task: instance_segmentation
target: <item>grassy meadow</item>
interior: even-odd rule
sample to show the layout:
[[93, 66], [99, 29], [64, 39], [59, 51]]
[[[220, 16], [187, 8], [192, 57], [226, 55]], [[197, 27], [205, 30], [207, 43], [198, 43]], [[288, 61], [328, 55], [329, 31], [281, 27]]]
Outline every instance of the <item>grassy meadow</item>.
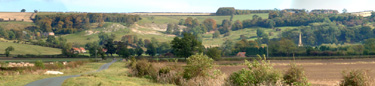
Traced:
[[128, 75], [128, 70], [126, 67], [126, 63], [124, 62], [114, 62], [109, 68], [109, 69], [101, 71], [97, 73], [89, 74], [85, 74], [79, 77], [70, 78], [66, 80], [65, 81], [62, 86], [175, 86], [173, 85], [167, 84], [163, 84], [155, 83], [146, 78], [130, 77]]
[[15, 55], [20, 54], [25, 55], [25, 54], [42, 55], [54, 55], [61, 54], [61, 49], [46, 47], [39, 46], [35, 45], [23, 44], [7, 42], [0, 42], [0, 53], [4, 53], [6, 48], [10, 46], [13, 46], [15, 50], [10, 52], [10, 54]]
[[2, 58], [4, 59], [0, 59], [1, 62], [34, 62], [40, 60], [42, 60], [44, 62], [54, 62], [59, 61], [57, 62], [69, 61], [67, 62], [73, 61], [88, 60], [91, 58]]
[[[178, 23], [180, 19], [186, 19], [188, 17], [192, 17], [194, 19], [198, 19], [199, 22], [203, 22], [204, 20], [208, 18], [212, 18], [212, 19], [216, 20], [217, 24], [221, 24], [222, 22], [222, 20], [227, 19], [229, 20], [231, 16], [147, 16], [143, 15], [141, 20], [138, 22], [137, 23], [141, 25], [146, 24], [154, 23], [157, 24], [163, 24], [174, 23]], [[252, 15], [258, 15], [258, 16], [263, 18], [264, 19], [268, 18], [268, 13], [253, 13], [255, 14], [242, 15], [234, 15], [233, 20], [233, 21], [238, 20], [243, 21], [241, 20], [252, 19]]]
[[31, 26], [35, 26], [35, 24], [31, 22], [27, 22], [15, 21], [11, 21], [9, 22], [0, 22], [0, 28], [2, 28], [8, 30], [14, 29], [17, 30], [22, 30], [27, 27]]
[[105, 62], [100, 62], [96, 63], [87, 63], [77, 68], [72, 68], [57, 70], [58, 71], [62, 72], [65, 74], [57, 75], [45, 75], [43, 71], [36, 71], [32, 73], [23, 74], [17, 75], [12, 75], [0, 76], [0, 82], [1, 80], [0, 86], [22, 86], [34, 81], [47, 78], [54, 77], [62, 76], [73, 75], [79, 74], [83, 73], [97, 70], [101, 65], [105, 64]]

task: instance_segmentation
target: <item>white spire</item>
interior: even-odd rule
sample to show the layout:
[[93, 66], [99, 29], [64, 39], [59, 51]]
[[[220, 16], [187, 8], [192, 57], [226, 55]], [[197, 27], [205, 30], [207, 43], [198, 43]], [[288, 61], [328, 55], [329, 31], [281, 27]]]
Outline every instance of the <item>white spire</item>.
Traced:
[[301, 31], [299, 35], [299, 40], [298, 47], [299, 47], [303, 46], [302, 42], [301, 33]]

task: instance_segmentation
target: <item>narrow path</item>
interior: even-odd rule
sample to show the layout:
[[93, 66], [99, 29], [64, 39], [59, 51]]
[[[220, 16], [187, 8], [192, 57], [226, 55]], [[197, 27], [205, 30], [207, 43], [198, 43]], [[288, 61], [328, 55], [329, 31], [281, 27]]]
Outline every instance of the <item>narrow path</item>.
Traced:
[[[73, 75], [65, 76], [55, 77], [43, 79], [29, 83], [26, 85], [24, 86], [61, 86], [64, 81], [69, 78], [76, 77], [78, 77], [82, 75], [80, 74], [78, 75]], [[86, 74], [102, 71], [100, 70], [103, 70], [108, 69], [111, 64], [117, 61], [118, 60], [113, 60], [112, 62], [102, 65], [98, 70], [91, 72], [83, 73]]]

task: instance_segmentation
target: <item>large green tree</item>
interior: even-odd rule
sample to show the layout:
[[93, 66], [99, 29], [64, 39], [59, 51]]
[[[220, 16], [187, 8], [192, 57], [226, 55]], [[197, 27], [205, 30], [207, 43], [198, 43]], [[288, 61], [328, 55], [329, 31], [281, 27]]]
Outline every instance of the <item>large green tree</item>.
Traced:
[[371, 52], [375, 52], [375, 38], [371, 38], [366, 40], [365, 39], [364, 46], [365, 48]]
[[137, 55], [137, 56], [141, 56], [144, 52], [144, 51], [141, 47], [137, 47], [135, 51]]
[[149, 54], [151, 56], [155, 56], [157, 53], [156, 45], [152, 43], [148, 43], [147, 48], [146, 54]]
[[10, 53], [10, 51], [14, 51], [15, 49], [11, 46], [10, 46], [5, 49], [5, 53], [6, 57], [9, 57]]
[[293, 41], [288, 39], [282, 38], [278, 43], [279, 45], [278, 52], [285, 53], [283, 54], [290, 55], [288, 54], [292, 53], [296, 52], [297, 46]]
[[215, 59], [213, 60], [217, 60], [221, 59], [221, 51], [218, 47], [214, 47], [212, 48], [208, 48], [206, 52], [206, 55], [209, 57]]
[[85, 45], [87, 47], [85, 48], [89, 50], [90, 57], [99, 55], [98, 52], [103, 50], [100, 50], [100, 48], [101, 48], [98, 42], [90, 42]]
[[196, 54], [194, 53], [202, 52], [202, 48], [203, 48], [202, 42], [198, 41], [196, 36], [193, 35], [189, 33], [183, 33], [183, 37], [182, 38], [176, 37], [173, 39], [171, 43], [173, 51], [174, 54], [179, 57], [184, 57], [186, 58], [190, 56]]

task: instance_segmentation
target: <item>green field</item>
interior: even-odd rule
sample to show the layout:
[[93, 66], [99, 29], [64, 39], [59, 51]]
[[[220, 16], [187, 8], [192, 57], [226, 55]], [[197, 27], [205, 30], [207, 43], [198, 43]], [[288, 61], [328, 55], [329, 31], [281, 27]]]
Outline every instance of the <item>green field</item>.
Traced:
[[[221, 24], [222, 22], [222, 20], [227, 19], [229, 20], [230, 18], [230, 16], [142, 16], [140, 17], [143, 19], [136, 23], [143, 25], [141, 24], [149, 24], [153, 22], [156, 24], [163, 24], [174, 23], [178, 23], [180, 19], [186, 19], [188, 17], [192, 17], [194, 19], [198, 19], [199, 22], [203, 22], [204, 20], [208, 18], [212, 18], [212, 19], [216, 20], [217, 24]], [[242, 15], [234, 15], [233, 20], [233, 21], [238, 20], [243, 21], [241, 20], [252, 19], [252, 15], [259, 15], [257, 16], [264, 18], [262, 19], [267, 19], [268, 17], [268, 13], [253, 13], [255, 14]]]
[[[240, 37], [240, 35], [242, 35], [246, 36], [248, 40], [253, 40], [257, 39], [256, 35], [257, 37], [256, 31], [258, 28], [263, 29], [264, 29], [265, 33], [268, 34], [271, 32], [274, 34], [272, 36], [268, 36], [272, 39], [273, 38], [280, 38], [282, 32], [274, 30], [274, 29], [258, 27], [255, 27], [251, 28], [247, 28], [239, 30], [233, 31], [230, 32], [230, 36], [224, 37], [223, 38], [224, 34], [220, 35], [220, 38], [216, 38], [214, 39], [212, 38], [212, 34], [204, 34], [203, 37], [203, 45], [207, 46], [211, 46], [211, 45], [215, 46], [220, 45], [225, 42], [226, 39], [229, 39], [235, 42], [241, 40]], [[290, 30], [297, 27], [275, 27], [283, 30], [281, 31], [285, 31]]]
[[[203, 39], [203, 44], [207, 46], [216, 45], [221, 45], [226, 39], [230, 39], [234, 41], [236, 41], [240, 40], [240, 35], [244, 35], [245, 36], [250, 40], [255, 40], [256, 38], [256, 30], [259, 28], [264, 29], [266, 34], [268, 34], [271, 32], [274, 34], [269, 38], [278, 38], [280, 37], [282, 32], [280, 31], [277, 31], [273, 29], [267, 28], [257, 27], [253, 27], [251, 28], [247, 28], [235, 31], [231, 31], [230, 36], [225, 37], [224, 38], [222, 34], [219, 38], [212, 39], [212, 34], [204, 34], [202, 35]], [[150, 39], [154, 36], [158, 41], [163, 42], [171, 41], [174, 37], [175, 36], [168, 36], [168, 34], [164, 34], [164, 32], [155, 30], [150, 28], [141, 28], [137, 29], [138, 31], [147, 32], [154, 32], [158, 34], [145, 34], [134, 32], [127, 27], [128, 28], [123, 28], [116, 31], [110, 32], [110, 34], [114, 34], [116, 35], [116, 39], [114, 40], [121, 40], [121, 37], [125, 35], [137, 35], [139, 39], [140, 38], [145, 39]], [[98, 35], [99, 34], [93, 34], [89, 35], [88, 36], [86, 32], [80, 32], [78, 33], [66, 35], [62, 36], [65, 37], [70, 42], [77, 44], [82, 45], [82, 46], [89, 42], [97, 41], [99, 40]], [[282, 31], [287, 31], [295, 28], [297, 27], [275, 27], [282, 29]], [[104, 28], [98, 28], [97, 29], [93, 29], [90, 31], [104, 31]], [[107, 23], [110, 24], [118, 24], [116, 23]]]
[[31, 22], [26, 22], [16, 21], [12, 21], [10, 22], [0, 22], [0, 28], [6, 29], [7, 30], [14, 29], [18, 30], [22, 30], [27, 27], [31, 26], [35, 26], [35, 24]]
[[1, 62], [34, 62], [40, 60], [42, 60], [44, 62], [54, 62], [59, 61], [57, 62], [69, 61], [67, 62], [72, 61], [77, 61], [88, 60], [91, 58], [4, 58], [0, 59]]
[[[164, 32], [159, 31], [151, 29], [152, 28], [140, 28], [136, 30], [141, 31], [142, 31], [141, 33], [134, 32], [129, 29], [129, 27], [119, 28], [118, 29], [113, 31], [109, 30], [109, 28], [114, 25], [118, 25], [123, 26], [120, 24], [116, 23], [106, 22], [106, 25], [103, 25], [108, 27], [106, 27], [93, 29], [89, 30], [93, 32], [99, 31], [100, 32], [106, 32], [108, 35], [109, 34], [114, 34], [116, 35], [116, 39], [114, 40], [121, 40], [122, 36], [127, 35], [137, 35], [139, 39], [140, 38], [145, 39], [151, 39], [153, 36], [161, 42], [164, 42], [172, 40], [175, 37], [171, 36], [166, 35], [168, 34], [163, 34]], [[92, 34], [88, 34], [84, 31], [81, 32], [72, 34], [64, 35], [62, 37], [66, 38], [68, 41], [79, 45], [84, 45], [89, 42], [99, 41], [98, 35], [99, 35], [98, 33]], [[145, 33], [150, 32], [154, 32], [157, 34], [144, 34], [142, 32], [145, 32]], [[110, 31], [112, 32], [107, 32], [106, 31]]]
[[124, 67], [126, 66], [125, 62], [117, 62], [115, 63], [114, 63], [107, 69], [97, 73], [89, 74], [85, 74], [79, 77], [70, 78], [66, 80], [65, 81], [62, 86], [175, 86], [173, 85], [167, 84], [163, 84], [155, 83], [150, 80], [145, 78], [131, 77], [128, 76], [128, 69]]
[[56, 48], [45, 47], [34, 45], [23, 44], [7, 42], [0, 42], [0, 53], [4, 53], [6, 48], [10, 46], [13, 46], [15, 50], [10, 53], [12, 55], [16, 55], [20, 54], [25, 55], [25, 54], [42, 55], [54, 55], [61, 54], [61, 50]]

